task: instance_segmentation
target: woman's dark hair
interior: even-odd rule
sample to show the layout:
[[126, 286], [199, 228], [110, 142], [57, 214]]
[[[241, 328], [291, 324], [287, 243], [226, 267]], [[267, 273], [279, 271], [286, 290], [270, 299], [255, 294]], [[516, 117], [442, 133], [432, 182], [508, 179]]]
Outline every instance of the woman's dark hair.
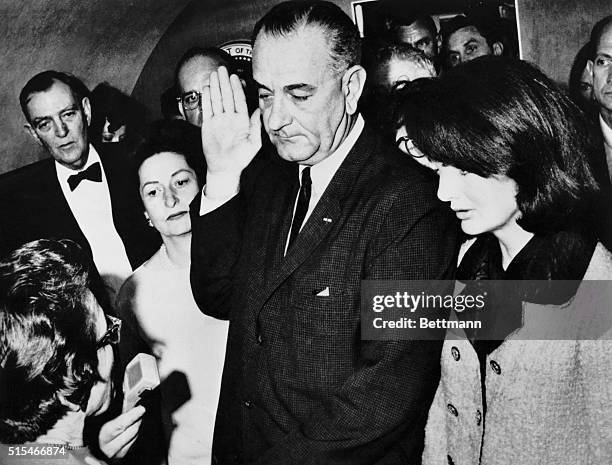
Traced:
[[598, 189], [588, 163], [589, 150], [587, 125], [583, 115], [565, 93], [540, 71], [524, 61], [500, 57], [482, 57], [448, 71], [443, 77], [433, 80], [417, 80], [398, 92], [394, 118], [395, 128], [405, 127], [414, 144], [431, 159], [485, 177], [504, 174], [514, 180], [518, 185], [517, 204], [522, 214], [518, 223], [526, 230], [539, 234], [557, 231], [571, 224], [579, 224], [587, 213]]
[[206, 171], [205, 159], [202, 151], [200, 129], [183, 120], [160, 120], [151, 125], [147, 135], [134, 154], [134, 181], [140, 200], [138, 171], [145, 160], [157, 154], [164, 152], [173, 152], [184, 156], [187, 163], [195, 172], [200, 184], [203, 184]]
[[68, 241], [38, 240], [21, 246], [0, 263], [0, 443], [21, 443], [34, 440], [49, 430], [69, 409], [59, 401], [61, 397], [77, 405], [86, 405], [93, 383], [99, 379], [95, 327], [89, 306], [88, 275], [85, 255], [76, 243]]

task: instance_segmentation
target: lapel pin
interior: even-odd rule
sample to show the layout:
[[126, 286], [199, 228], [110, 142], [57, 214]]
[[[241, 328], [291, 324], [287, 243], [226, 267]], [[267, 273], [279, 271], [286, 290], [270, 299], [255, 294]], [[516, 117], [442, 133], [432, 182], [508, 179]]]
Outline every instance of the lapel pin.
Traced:
[[328, 223], [332, 223], [332, 219], [327, 217], [324, 217], [323, 220], [324, 221]]

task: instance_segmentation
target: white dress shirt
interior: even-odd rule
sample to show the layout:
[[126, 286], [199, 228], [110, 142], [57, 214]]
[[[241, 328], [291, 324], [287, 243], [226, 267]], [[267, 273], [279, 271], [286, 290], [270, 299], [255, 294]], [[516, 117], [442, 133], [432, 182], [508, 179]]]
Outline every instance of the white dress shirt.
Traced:
[[[364, 125], [364, 121], [359, 113], [354, 126], [346, 137], [332, 154], [318, 163], [311, 166], [310, 175], [312, 184], [311, 189], [311, 194], [308, 209], [305, 217], [300, 228], [301, 231], [335, 174], [363, 131]], [[308, 166], [306, 165], [299, 165], [299, 179], [301, 180], [303, 170]], [[294, 217], [297, 205], [298, 196], [296, 196], [293, 212]], [[289, 241], [289, 235], [285, 247], [285, 255], [287, 252]]]
[[[311, 166], [310, 174], [312, 182], [310, 202], [302, 227], [306, 222], [329, 184], [334, 175], [350, 151], [363, 131], [364, 123], [362, 116], [358, 114], [355, 124], [347, 136], [333, 153], [323, 160], [315, 165]], [[216, 191], [221, 194], [213, 199], [206, 196], [206, 185], [202, 188], [202, 192], [200, 210], [200, 215], [203, 215], [218, 208], [235, 196], [238, 192], [233, 179], [225, 179], [221, 176], [217, 176], [207, 179], [207, 184], [215, 183]], [[300, 180], [303, 169], [308, 165], [299, 165]], [[294, 205], [294, 215], [297, 202], [297, 195]], [[222, 190], [226, 186], [225, 192]]]
[[[65, 198], [79, 226], [91, 248], [95, 265], [106, 286], [113, 301], [123, 281], [133, 272], [123, 243], [114, 225], [112, 213], [111, 201], [107, 179], [99, 155], [94, 147], [90, 144], [88, 159], [84, 167], [79, 170], [72, 170], [60, 164], [56, 160], [55, 165], [58, 180]], [[100, 163], [102, 175], [102, 182], [94, 182], [86, 179], [81, 181], [73, 192], [68, 185], [68, 177], [84, 170], [96, 162]]]

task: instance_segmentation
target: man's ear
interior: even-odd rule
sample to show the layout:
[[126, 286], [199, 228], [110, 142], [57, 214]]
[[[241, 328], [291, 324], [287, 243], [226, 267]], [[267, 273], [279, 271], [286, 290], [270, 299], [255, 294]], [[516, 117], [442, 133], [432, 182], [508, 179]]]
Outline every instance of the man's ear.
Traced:
[[440, 54], [442, 47], [443, 38], [441, 33], [438, 33], [436, 36], [437, 50], [438, 54]]
[[345, 110], [350, 115], [354, 114], [357, 110], [358, 102], [363, 91], [366, 79], [366, 71], [361, 65], [354, 65], [345, 71], [342, 78], [342, 87], [345, 97]]
[[33, 127], [28, 123], [24, 123], [24, 128], [29, 135], [40, 145], [43, 146], [43, 143]]
[[69, 401], [61, 394], [57, 393], [57, 397], [60, 403], [66, 407], [71, 411], [78, 412], [76, 411], [82, 410], [80, 406]]
[[498, 41], [499, 42], [494, 42], [492, 46], [493, 55], [498, 56], [504, 55], [503, 54], [504, 48], [503, 43]]
[[88, 97], [84, 97], [81, 102], [83, 110], [85, 114], [87, 122], [87, 126], [89, 126], [91, 122], [91, 106]]

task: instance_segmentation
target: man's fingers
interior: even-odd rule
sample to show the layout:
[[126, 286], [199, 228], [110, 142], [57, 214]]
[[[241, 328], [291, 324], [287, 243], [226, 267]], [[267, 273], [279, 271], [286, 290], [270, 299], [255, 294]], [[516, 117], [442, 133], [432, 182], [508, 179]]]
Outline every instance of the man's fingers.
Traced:
[[233, 93], [233, 100], [235, 111], [240, 114], [248, 115], [248, 109], [247, 105], [246, 98], [241, 82], [238, 76], [233, 73], [230, 77], [230, 82]]
[[206, 86], [203, 90], [201, 96], [201, 102], [202, 116], [203, 120], [210, 119], [213, 115], [212, 105], [211, 101], [211, 97], [210, 86]]
[[220, 66], [217, 73], [219, 80], [219, 84], [223, 108], [225, 112], [231, 113], [235, 112], [234, 97], [234, 91], [233, 87], [230, 82], [230, 77], [226, 68], [222, 66]]
[[261, 146], [261, 112], [258, 107], [253, 113], [250, 118], [249, 138], [255, 145]]
[[218, 73], [214, 71], [210, 73], [209, 83], [210, 93], [210, 98], [212, 107], [212, 111], [213, 115], [220, 115], [224, 110], [223, 106], [220, 86], [219, 81], [219, 77]]

